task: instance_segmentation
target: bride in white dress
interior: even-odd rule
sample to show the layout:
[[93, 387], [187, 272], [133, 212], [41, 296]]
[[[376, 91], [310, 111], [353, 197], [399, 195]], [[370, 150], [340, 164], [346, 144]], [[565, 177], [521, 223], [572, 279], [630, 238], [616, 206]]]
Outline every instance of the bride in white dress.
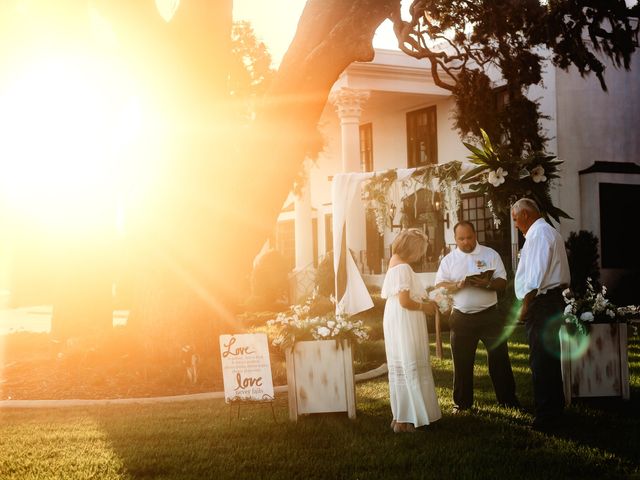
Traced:
[[412, 228], [400, 232], [392, 244], [392, 254], [381, 292], [382, 297], [387, 299], [383, 319], [385, 345], [389, 377], [390, 401], [393, 418], [391, 426], [395, 432], [410, 432], [421, 426], [429, 424], [441, 418], [441, 411], [439, 406], [430, 364], [428, 335], [425, 314], [435, 314], [436, 305], [432, 302], [423, 303], [421, 299], [425, 289], [410, 264], [418, 260], [425, 254], [428, 244], [428, 238], [421, 230]]

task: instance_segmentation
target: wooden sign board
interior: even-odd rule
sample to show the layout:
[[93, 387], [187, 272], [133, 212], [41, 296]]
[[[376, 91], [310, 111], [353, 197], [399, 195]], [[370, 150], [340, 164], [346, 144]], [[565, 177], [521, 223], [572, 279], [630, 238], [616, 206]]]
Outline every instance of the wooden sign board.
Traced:
[[220, 342], [225, 398], [226, 403], [237, 401], [270, 401], [274, 400], [274, 394], [267, 337], [264, 333], [251, 334], [221, 335]]

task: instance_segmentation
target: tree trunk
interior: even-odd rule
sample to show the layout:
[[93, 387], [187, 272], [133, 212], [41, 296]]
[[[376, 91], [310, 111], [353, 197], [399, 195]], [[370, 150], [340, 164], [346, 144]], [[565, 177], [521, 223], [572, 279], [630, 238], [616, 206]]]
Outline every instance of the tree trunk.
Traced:
[[142, 202], [127, 204], [127, 266], [134, 289], [129, 324], [148, 346], [148, 352], [176, 353], [185, 343], [217, 353], [217, 334], [235, 332], [234, 314], [247, 289], [252, 260], [273, 228], [281, 208], [306, 155], [314, 156], [322, 146], [316, 127], [331, 88], [342, 71], [352, 62], [373, 59], [372, 38], [377, 27], [399, 4], [399, 0], [309, 0], [298, 26], [298, 30], [251, 129], [241, 129], [230, 122], [227, 88], [232, 1], [182, 0], [172, 20], [164, 23], [151, 0], [144, 2], [99, 0], [94, 3], [112, 24], [121, 48], [141, 87], [143, 109], [151, 110], [152, 130], [146, 130], [137, 155], [153, 160], [140, 184]]
[[150, 112], [140, 155], [151, 160], [148, 181], [140, 178], [140, 185], [147, 185], [140, 202], [127, 204], [128, 275], [133, 285], [129, 326], [141, 339], [151, 356], [175, 356], [187, 344], [201, 343], [203, 349], [216, 345], [212, 332], [213, 322], [224, 309], [217, 303], [214, 273], [218, 271], [216, 235], [226, 227], [218, 217], [218, 210], [225, 200], [216, 187], [221, 177], [220, 166], [229, 160], [229, 132], [227, 90], [230, 51], [231, 1], [183, 0], [169, 23], [162, 20], [152, 1], [143, 4], [125, 1], [120, 4], [109, 2], [110, 14], [129, 53], [129, 63], [139, 67], [135, 72], [146, 92], [143, 109]]
[[[354, 60], [371, 60], [374, 54], [371, 44], [375, 30], [399, 2], [393, 1], [310, 0], [305, 8], [295, 37], [251, 130], [247, 132], [220, 132], [205, 139], [187, 142], [176, 151], [167, 151], [168, 162], [179, 161], [179, 175], [170, 179], [174, 186], [177, 181], [188, 194], [152, 210], [163, 214], [156, 220], [159, 233], [151, 236], [153, 247], [143, 242], [148, 262], [139, 270], [144, 278], [138, 282], [138, 296], [132, 314], [132, 323], [144, 329], [154, 345], [200, 342], [200, 348], [217, 348], [217, 334], [235, 332], [234, 315], [238, 303], [247, 290], [247, 280], [253, 258], [275, 225], [279, 212], [306, 155], [314, 155], [321, 146], [316, 127], [331, 88], [341, 72]], [[150, 338], [155, 335], [171, 341], [162, 343]], [[202, 95], [211, 96], [210, 86]], [[178, 335], [172, 326], [180, 326]]]

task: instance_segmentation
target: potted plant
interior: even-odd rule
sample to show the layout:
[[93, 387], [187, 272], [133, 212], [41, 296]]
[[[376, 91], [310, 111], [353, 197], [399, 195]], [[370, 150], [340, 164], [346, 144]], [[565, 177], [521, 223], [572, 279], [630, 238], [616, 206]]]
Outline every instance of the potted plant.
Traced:
[[316, 290], [304, 304], [291, 306], [289, 310], [281, 313], [267, 323], [269, 334], [272, 338], [272, 344], [284, 350], [286, 363], [290, 419], [294, 421], [302, 414], [347, 411], [349, 418], [355, 418], [355, 386], [353, 368], [352, 342], [361, 342], [368, 338], [368, 333], [361, 319], [355, 321], [335, 311], [335, 302], [332, 298], [329, 304], [331, 309], [322, 308]]
[[583, 294], [575, 295], [568, 289], [563, 292], [566, 305], [564, 313], [565, 324], [560, 330], [562, 373], [566, 400], [569, 404], [572, 398], [581, 397], [620, 396], [625, 399], [629, 398], [629, 382], [627, 344], [627, 319], [640, 313], [640, 308], [636, 306], [617, 307], [606, 298], [607, 289], [604, 285], [596, 292], [591, 278], [587, 278]]

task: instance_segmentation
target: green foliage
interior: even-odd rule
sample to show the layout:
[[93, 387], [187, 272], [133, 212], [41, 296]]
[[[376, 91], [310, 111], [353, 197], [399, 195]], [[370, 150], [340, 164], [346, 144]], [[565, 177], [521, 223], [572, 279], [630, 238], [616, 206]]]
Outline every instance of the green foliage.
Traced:
[[[398, 13], [391, 16], [401, 49], [412, 57], [429, 59], [433, 79], [437, 85], [452, 92], [456, 101], [455, 125], [463, 135], [471, 135], [479, 139], [482, 127], [494, 138], [501, 138], [511, 156], [521, 156], [544, 150], [546, 139], [540, 127], [541, 116], [539, 103], [526, 97], [529, 87], [542, 84], [543, 58], [539, 52], [548, 50], [555, 65], [566, 70], [573, 64], [581, 75], [595, 74], [605, 89], [603, 56], [609, 58], [615, 66], [628, 69], [632, 54], [637, 48], [639, 4], [627, 8], [625, 0], [555, 0], [550, 2], [541, 0], [509, 1], [482, 0], [474, 2], [427, 0], [414, 0], [410, 7], [411, 20], [405, 21]], [[494, 93], [495, 83], [488, 77], [489, 70], [498, 68], [506, 93], [506, 106], [496, 103]]]
[[265, 93], [275, 73], [271, 66], [272, 59], [265, 44], [257, 39], [254, 31], [249, 22], [241, 21], [233, 24], [232, 29], [230, 70], [229, 75], [229, 93], [232, 99], [236, 102], [234, 111], [238, 111], [245, 120], [249, 120], [254, 112], [256, 100]]
[[499, 224], [510, 216], [510, 205], [520, 198], [527, 197], [535, 200], [547, 220], [551, 218], [558, 222], [563, 218], [571, 218], [568, 214], [553, 205], [550, 193], [550, 184], [552, 180], [559, 178], [559, 166], [563, 162], [555, 160], [555, 157], [539, 152], [534, 152], [524, 157], [512, 156], [507, 149], [500, 145], [493, 146], [485, 130], [481, 130], [483, 141], [481, 148], [468, 143], [463, 143], [472, 154], [468, 157], [476, 166], [461, 177], [460, 182], [471, 184], [469, 188], [486, 196], [495, 223]]
[[590, 278], [594, 288], [599, 290], [600, 286], [600, 272], [598, 246], [599, 240], [591, 231], [580, 230], [579, 232], [571, 232], [565, 244], [567, 252], [571, 276], [571, 288], [575, 295], [582, 296], [586, 293], [587, 285], [587, 278]]
[[516, 95], [510, 94], [508, 104], [502, 108], [497, 102], [493, 84], [488, 76], [484, 72], [475, 70], [461, 72], [453, 92], [456, 104], [456, 108], [454, 112], [454, 126], [464, 135], [470, 135], [478, 139], [482, 137], [481, 130], [485, 129], [491, 137], [504, 139], [504, 143], [510, 155], [520, 155], [524, 152], [529, 152], [543, 149], [547, 139], [542, 132], [539, 120], [544, 117], [539, 110], [539, 103], [529, 99], [522, 94]]

